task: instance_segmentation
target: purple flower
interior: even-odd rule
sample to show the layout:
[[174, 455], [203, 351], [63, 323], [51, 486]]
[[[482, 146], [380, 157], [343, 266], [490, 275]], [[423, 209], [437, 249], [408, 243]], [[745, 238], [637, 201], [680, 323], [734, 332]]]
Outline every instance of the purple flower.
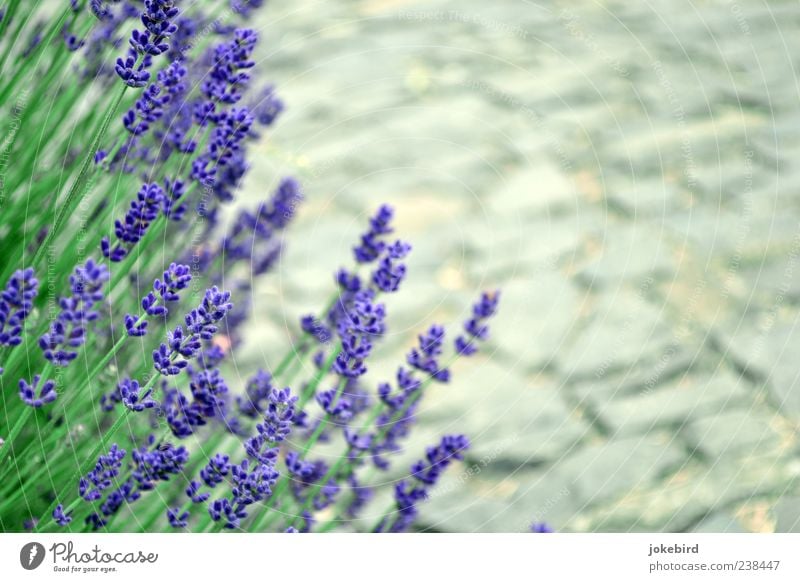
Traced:
[[372, 277], [372, 281], [378, 289], [384, 292], [394, 292], [398, 290], [400, 285], [406, 274], [406, 265], [400, 261], [411, 251], [411, 245], [401, 241], [397, 241], [385, 247], [385, 251], [377, 267], [373, 272]]
[[201, 87], [203, 92], [210, 101], [225, 104], [235, 104], [242, 98], [241, 90], [250, 81], [250, 76], [246, 71], [254, 66], [251, 56], [258, 39], [257, 33], [250, 29], [237, 29], [234, 33], [234, 40], [216, 46], [213, 53], [213, 65]]
[[284, 441], [291, 431], [297, 397], [292, 396], [288, 388], [279, 390], [273, 389], [269, 394], [267, 407], [264, 413], [263, 422], [256, 425], [257, 434], [246, 440], [244, 445], [246, 453], [259, 463], [274, 466], [278, 452], [278, 444]]
[[201, 470], [200, 475], [202, 480], [208, 487], [213, 488], [217, 485], [223, 482], [225, 477], [229, 474], [231, 467], [229, 456], [217, 453], [214, 457], [210, 458], [206, 466]]
[[167, 508], [167, 516], [170, 526], [174, 528], [185, 528], [188, 524], [187, 520], [190, 514], [186, 511], [181, 512], [181, 508]]
[[240, 527], [240, 520], [247, 517], [246, 507], [237, 504], [233, 504], [226, 498], [214, 500], [209, 506], [209, 514], [213, 521], [218, 521], [224, 517], [225, 519], [225, 527], [229, 529], [236, 529]]
[[108, 237], [104, 237], [101, 242], [101, 249], [104, 256], [115, 262], [123, 260], [134, 246], [142, 239], [151, 223], [156, 219], [164, 203], [164, 192], [160, 186], [155, 183], [150, 184], [144, 183], [137, 194], [137, 198], [131, 202], [130, 209], [126, 214], [123, 221], [115, 220], [115, 235], [117, 240], [112, 247]]
[[430, 327], [427, 333], [419, 336], [419, 349], [413, 347], [407, 357], [407, 361], [409, 365], [426, 374], [437, 381], [444, 382], [448, 382], [450, 375], [449, 371], [445, 368], [441, 368], [437, 358], [441, 355], [445, 332], [444, 326], [434, 325]]
[[73, 512], [71, 511], [65, 514], [64, 512], [64, 508], [62, 504], [58, 504], [53, 511], [52, 515], [54, 520], [59, 526], [63, 527], [68, 525], [72, 520], [71, 516]]
[[162, 200], [162, 210], [165, 216], [171, 220], [177, 222], [181, 221], [187, 209], [185, 204], [180, 201], [186, 192], [185, 183], [180, 180], [171, 180], [165, 177], [164, 184], [164, 190], [165, 194]]
[[126, 314], [124, 321], [126, 330], [129, 336], [139, 337], [146, 335], [147, 325], [146, 316], [159, 317], [165, 317], [169, 314], [165, 303], [175, 302], [180, 299], [179, 292], [187, 288], [192, 278], [188, 265], [172, 263], [167, 270], [163, 272], [163, 278], [154, 280], [153, 292], [149, 292], [140, 302], [145, 314], [140, 316]]
[[94, 501], [99, 500], [102, 496], [102, 492], [112, 486], [113, 479], [118, 476], [126, 453], [124, 449], [119, 448], [117, 444], [113, 444], [110, 448], [108, 454], [99, 456], [95, 467], [85, 476], [80, 478], [78, 488], [80, 496], [87, 501]]
[[152, 353], [155, 369], [160, 373], [167, 376], [179, 374], [188, 364], [189, 360], [196, 358], [201, 352], [202, 340], [210, 340], [218, 330], [217, 324], [233, 306], [229, 301], [230, 293], [220, 291], [216, 286], [207, 290], [203, 300], [200, 305], [185, 316], [186, 332], [180, 325], [168, 334], [168, 344], [162, 344]]
[[272, 85], [268, 85], [261, 90], [258, 100], [251, 106], [251, 110], [257, 122], [261, 125], [267, 127], [271, 126], [279, 115], [282, 113], [285, 108], [284, 102], [275, 94], [275, 89]]
[[455, 341], [455, 348], [457, 353], [464, 356], [469, 356], [478, 351], [477, 343], [485, 341], [489, 335], [489, 328], [487, 320], [493, 316], [496, 312], [499, 301], [500, 295], [499, 291], [492, 293], [483, 293], [480, 300], [473, 306], [472, 315], [464, 324], [465, 335], [458, 336]]
[[[55, 382], [52, 380], [47, 380], [39, 389], [39, 383], [41, 379], [40, 375], [35, 375], [32, 384], [28, 384], [24, 379], [20, 379], [19, 384], [19, 394], [21, 399], [28, 405], [34, 408], [39, 408], [56, 400], [57, 396], [55, 389]], [[37, 388], [38, 390], [38, 398], [37, 395]]]
[[427, 491], [434, 486], [443, 472], [453, 461], [463, 459], [463, 453], [469, 446], [469, 440], [463, 435], [448, 435], [443, 437], [439, 445], [427, 448], [425, 458], [412, 465], [410, 478], [398, 482], [395, 487], [395, 501], [397, 510], [393, 519], [385, 518], [375, 531], [403, 532], [407, 530], [413, 523], [418, 513], [417, 504], [427, 498]]
[[534, 522], [530, 526], [530, 533], [553, 533], [554, 531], [549, 525], [543, 522], [539, 523]]
[[[150, 78], [150, 74], [147, 70], [153, 57], [165, 52], [169, 49], [168, 38], [177, 31], [177, 27], [173, 22], [178, 13], [174, 0], [145, 0], [145, 8], [141, 15], [141, 21], [145, 28], [144, 32], [134, 28], [129, 41], [130, 49], [125, 59], [117, 58], [115, 69], [120, 78], [130, 87], [143, 87]], [[97, 16], [102, 19], [106, 18], [105, 13], [103, 17]]]
[[337, 331], [342, 343], [342, 348], [333, 365], [334, 372], [344, 378], [356, 378], [366, 373], [367, 369], [364, 362], [371, 353], [374, 339], [383, 335], [385, 331], [385, 322], [386, 311], [383, 304], [378, 304], [374, 302], [375, 293], [369, 290], [365, 290], [356, 294], [351, 307], [344, 312], [337, 323]]
[[193, 503], [204, 503], [210, 497], [210, 493], [207, 492], [203, 493], [200, 492], [202, 485], [199, 481], [191, 481], [187, 487], [185, 491], [186, 494], [190, 499]]
[[99, 313], [92, 308], [103, 299], [102, 288], [109, 277], [108, 269], [103, 265], [97, 264], [90, 258], [83, 266], [78, 266], [70, 277], [70, 284], [72, 293], [71, 297], [62, 297], [59, 301], [61, 311], [50, 327], [49, 331], [40, 337], [39, 344], [44, 353], [45, 358], [57, 366], [66, 366], [77, 357], [77, 352], [72, 349], [82, 346], [85, 341], [87, 324], [94, 321], [99, 317]]
[[151, 125], [164, 115], [164, 107], [177, 95], [181, 94], [185, 89], [184, 78], [187, 74], [187, 70], [180, 62], [174, 61], [166, 68], [158, 73], [157, 82], [149, 85], [142, 93], [135, 103], [133, 108], [127, 111], [123, 118], [123, 125], [133, 137], [142, 135], [147, 132]]
[[230, 201], [233, 197], [232, 190], [236, 188], [246, 168], [242, 166], [243, 158], [241, 154], [244, 143], [248, 135], [253, 122], [253, 117], [246, 108], [236, 108], [219, 114], [217, 121], [217, 125], [212, 132], [207, 151], [192, 162], [191, 177], [204, 186], [213, 188], [216, 198], [223, 202]]
[[33, 302], [38, 292], [38, 282], [32, 268], [22, 270], [18, 270], [10, 278], [5, 288], [0, 295], [0, 346], [14, 346], [22, 343], [21, 335], [25, 319], [33, 308]]
[[387, 205], [382, 205], [370, 220], [370, 229], [361, 236], [361, 244], [353, 248], [356, 261], [359, 263], [369, 263], [375, 261], [384, 251], [386, 244], [382, 239], [384, 236], [392, 233], [391, 221], [394, 213], [393, 209]]
[[272, 383], [272, 376], [267, 372], [259, 369], [254, 376], [247, 381], [244, 396], [238, 396], [236, 400], [239, 411], [242, 415], [252, 418], [256, 418], [264, 412], [268, 406], [270, 397], [274, 390]]
[[132, 477], [140, 490], [149, 490], [155, 487], [156, 482], [169, 480], [171, 476], [181, 474], [189, 456], [187, 449], [182, 446], [176, 447], [168, 443], [156, 444], [155, 438], [151, 434], [148, 444], [132, 451], [132, 459], [134, 466], [132, 473]]
[[142, 395], [140, 393], [140, 387], [138, 381], [127, 378], [118, 384], [120, 398], [125, 407], [132, 411], [138, 412], [155, 407], [157, 403], [152, 399], [149, 393]]

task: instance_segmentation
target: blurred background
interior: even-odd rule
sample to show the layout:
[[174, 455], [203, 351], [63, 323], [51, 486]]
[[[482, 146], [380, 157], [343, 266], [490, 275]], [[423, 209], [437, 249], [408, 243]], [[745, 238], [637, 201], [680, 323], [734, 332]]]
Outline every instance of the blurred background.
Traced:
[[369, 215], [384, 201], [397, 207], [399, 234], [415, 246], [403, 291], [388, 299], [390, 332], [370, 370], [371, 383], [389, 379], [418, 332], [435, 321], [455, 332], [480, 290], [502, 288], [502, 300], [489, 350], [455, 366], [452, 384], [432, 388], [419, 417], [419, 426], [387, 479], [396, 478], [441, 432], [464, 431], [474, 444], [467, 464], [450, 472], [422, 511], [422, 528], [431, 531], [527, 531], [531, 522], [546, 522], [559, 531], [800, 531], [800, 379], [800, 264], [800, 119], [798, 78], [800, 8], [795, 1], [576, 1], [563, 2], [370, 0], [329, 2], [274, 0], [253, 25], [262, 35], [258, 67], [273, 79], [288, 110], [260, 146], [242, 198], [251, 207], [266, 197], [281, 175], [296, 175], [307, 195], [278, 272], [254, 291], [250, 342], [236, 360], [242, 375], [276, 363], [301, 314], [319, 311], [332, 291], [332, 272], [350, 262], [351, 248]]

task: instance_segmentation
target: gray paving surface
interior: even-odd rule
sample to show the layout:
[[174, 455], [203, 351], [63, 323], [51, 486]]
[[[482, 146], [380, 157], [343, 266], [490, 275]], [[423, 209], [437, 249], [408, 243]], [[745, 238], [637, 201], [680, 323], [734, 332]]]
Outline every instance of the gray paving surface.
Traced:
[[800, 108], [796, 66], [800, 48], [800, 10], [796, 2], [593, 2], [453, 1], [375, 0], [316, 3], [273, 0], [257, 27], [263, 31], [262, 70], [274, 79], [290, 108], [273, 134], [261, 146], [246, 191], [254, 201], [277, 175], [293, 172], [302, 178], [309, 197], [277, 277], [257, 289], [254, 301], [261, 318], [251, 331], [259, 337], [242, 362], [271, 361], [295, 316], [324, 301], [331, 289], [330, 272], [348, 260], [348, 250], [366, 215], [384, 201], [397, 206], [399, 230], [416, 246], [405, 291], [390, 300], [392, 332], [374, 367], [375, 381], [389, 373], [417, 330], [433, 320], [456, 326], [479, 289], [501, 287], [505, 296], [490, 351], [476, 360], [457, 364], [455, 383], [432, 391], [401, 467], [439, 432], [465, 430], [475, 443], [470, 465], [449, 474], [424, 511], [423, 526], [442, 531], [516, 531], [539, 519], [565, 531], [800, 531], [798, 424], [800, 417], [800, 264]]

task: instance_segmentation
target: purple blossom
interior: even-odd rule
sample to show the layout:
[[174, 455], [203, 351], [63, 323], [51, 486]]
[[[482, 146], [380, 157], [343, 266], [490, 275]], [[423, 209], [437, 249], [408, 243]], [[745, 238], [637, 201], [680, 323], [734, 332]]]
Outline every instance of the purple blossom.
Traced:
[[57, 366], [65, 366], [78, 356], [74, 349], [83, 345], [86, 338], [86, 325], [98, 319], [99, 313], [92, 308], [103, 299], [102, 287], [109, 278], [108, 269], [103, 265], [97, 264], [90, 258], [83, 266], [78, 266], [70, 277], [70, 284], [72, 293], [71, 297], [63, 297], [59, 300], [60, 312], [56, 319], [51, 325], [49, 331], [40, 337], [39, 344], [44, 353], [45, 358]]
[[64, 512], [64, 508], [62, 504], [58, 504], [53, 511], [52, 516], [54, 520], [59, 526], [64, 527], [68, 525], [72, 520], [71, 516], [73, 512], [71, 511], [67, 513]]
[[438, 358], [442, 353], [445, 331], [444, 327], [440, 325], [432, 325], [427, 333], [419, 336], [419, 349], [413, 347], [406, 358], [409, 365], [436, 380], [440, 382], [448, 382], [450, 375], [449, 370], [440, 367]]
[[104, 237], [101, 242], [101, 249], [104, 256], [115, 262], [122, 261], [136, 244], [142, 239], [150, 225], [157, 217], [164, 203], [164, 191], [157, 183], [145, 183], [138, 192], [123, 220], [115, 220], [115, 235], [117, 240], [112, 247], [108, 237]]
[[414, 522], [418, 514], [417, 504], [427, 498], [428, 490], [435, 485], [443, 472], [454, 460], [463, 460], [463, 453], [469, 446], [469, 440], [463, 435], [448, 435], [443, 437], [439, 445], [430, 447], [426, 451], [425, 458], [412, 464], [410, 478], [402, 480], [395, 485], [395, 493], [396, 513], [393, 519], [385, 518], [375, 531], [403, 532], [407, 530]]
[[84, 500], [92, 502], [98, 500], [102, 497], [102, 492], [112, 486], [113, 479], [119, 475], [123, 460], [127, 454], [125, 450], [120, 448], [117, 444], [113, 444], [110, 448], [108, 454], [99, 456], [95, 467], [86, 475], [80, 478], [78, 486], [79, 494]]
[[25, 320], [33, 308], [33, 302], [38, 292], [38, 281], [35, 277], [33, 269], [29, 268], [24, 270], [18, 270], [10, 278], [5, 288], [0, 295], [0, 346], [14, 346], [20, 344], [22, 340], [21, 335]]
[[19, 394], [21, 399], [28, 405], [34, 408], [39, 408], [56, 400], [57, 394], [54, 380], [46, 380], [39, 389], [39, 385], [41, 378], [39, 375], [35, 375], [31, 384], [22, 379], [19, 380]]
[[189, 360], [196, 358], [201, 352], [202, 340], [210, 340], [218, 330], [217, 324], [233, 306], [229, 301], [230, 293], [220, 291], [216, 286], [207, 290], [203, 300], [200, 305], [185, 316], [186, 332], [180, 325], [168, 334], [168, 344], [161, 344], [152, 354], [155, 367], [158, 372], [166, 376], [179, 374], [188, 364]]
[[185, 528], [188, 524], [187, 520], [189, 515], [188, 511], [183, 511], [179, 508], [167, 508], [167, 516], [170, 526], [174, 528]]
[[275, 89], [273, 85], [268, 85], [262, 89], [256, 102], [251, 106], [251, 110], [257, 122], [264, 127], [268, 127], [272, 125], [285, 108], [285, 104], [275, 93]]
[[197, 503], [197, 504], [206, 502], [210, 496], [210, 493], [207, 492], [203, 493], [200, 492], [202, 485], [200, 482], [194, 480], [190, 482], [185, 491], [185, 493], [193, 503]]
[[214, 457], [210, 458], [206, 466], [201, 470], [200, 475], [203, 481], [209, 488], [213, 488], [222, 483], [231, 470], [230, 456], [217, 453]]
[[157, 403], [152, 399], [150, 393], [140, 394], [140, 387], [138, 381], [127, 378], [118, 384], [120, 399], [125, 407], [132, 411], [138, 412], [155, 407]]
[[244, 445], [246, 453], [259, 463], [274, 466], [278, 452], [278, 444], [284, 441], [290, 433], [295, 412], [294, 406], [298, 398], [291, 395], [289, 389], [285, 388], [280, 390], [272, 389], [268, 397], [268, 402], [262, 422], [256, 425], [257, 434], [246, 440]]
[[553, 533], [554, 531], [547, 523], [543, 522], [539, 523], [535, 522], [530, 525], [530, 533]]
[[[141, 21], [145, 28], [144, 31], [134, 29], [129, 40], [130, 48], [125, 59], [117, 58], [115, 69], [119, 77], [130, 87], [143, 87], [150, 78], [150, 73], [146, 70], [150, 66], [151, 58], [165, 52], [169, 49], [168, 38], [178, 30], [173, 21], [178, 13], [174, 0], [145, 0], [145, 8], [141, 15]], [[106, 18], [105, 13], [102, 18], [97, 16], [102, 19]]]
[[394, 213], [393, 209], [387, 205], [382, 205], [370, 220], [370, 229], [361, 236], [361, 244], [353, 248], [356, 261], [359, 263], [369, 263], [375, 261], [384, 251], [386, 244], [383, 240], [384, 236], [392, 233], [391, 221]]
[[141, 306], [145, 313], [140, 316], [126, 314], [124, 320], [126, 331], [129, 336], [140, 337], [146, 335], [148, 323], [144, 317], [148, 316], [165, 318], [168, 314], [168, 309], [165, 304], [180, 300], [179, 292], [186, 289], [192, 279], [189, 266], [181, 264], [171, 263], [168, 269], [163, 272], [162, 278], [156, 279], [153, 285], [153, 291], [148, 293], [141, 301]]
[[394, 243], [386, 246], [382, 257], [372, 275], [372, 281], [378, 289], [384, 292], [394, 292], [398, 290], [400, 285], [406, 274], [406, 265], [400, 261], [410, 252], [412, 246], [399, 240]]
[[186, 192], [185, 183], [180, 180], [171, 180], [165, 177], [164, 184], [164, 190], [165, 194], [162, 200], [162, 211], [166, 217], [175, 222], [181, 222], [187, 209], [186, 205], [181, 200]]
[[489, 328], [487, 320], [495, 314], [498, 306], [500, 295], [499, 291], [492, 293], [483, 293], [479, 301], [473, 306], [472, 315], [464, 324], [465, 335], [458, 336], [455, 341], [455, 349], [458, 354], [465, 356], [469, 356], [478, 351], [477, 344], [482, 342], [489, 338]]
[[337, 332], [341, 340], [341, 351], [336, 358], [333, 365], [333, 369], [336, 374], [345, 378], [356, 378], [366, 373], [367, 369], [364, 362], [371, 353], [374, 339], [383, 335], [385, 331], [385, 322], [386, 311], [383, 304], [378, 304], [374, 302], [375, 293], [369, 290], [365, 290], [356, 294], [351, 307], [345, 311], [337, 323]]
[[227, 104], [236, 104], [242, 97], [242, 88], [250, 81], [250, 75], [246, 71], [254, 66], [251, 56], [258, 39], [257, 33], [250, 29], [237, 29], [234, 33], [234, 39], [229, 42], [218, 45], [214, 48], [212, 60], [213, 64], [201, 87], [203, 92], [211, 102]]

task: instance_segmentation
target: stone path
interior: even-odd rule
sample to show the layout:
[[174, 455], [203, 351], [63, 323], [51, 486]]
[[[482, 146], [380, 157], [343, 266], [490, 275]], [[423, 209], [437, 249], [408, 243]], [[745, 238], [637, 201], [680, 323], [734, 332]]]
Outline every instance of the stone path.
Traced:
[[432, 390], [419, 429], [399, 463], [402, 469], [440, 432], [460, 430], [475, 442], [469, 465], [448, 475], [423, 512], [423, 527], [438, 531], [522, 531], [536, 519], [563, 531], [800, 531], [798, 420], [800, 416], [800, 223], [800, 113], [796, 63], [800, 48], [800, 11], [793, 1], [576, 2], [370, 0], [320, 3], [273, 0], [256, 26], [263, 31], [262, 69], [273, 77], [290, 108], [269, 141], [262, 144], [246, 190], [254, 201], [283, 172], [300, 175], [309, 197], [277, 279], [257, 290], [254, 307], [264, 318], [247, 359], [272, 361], [293, 317], [323, 303], [330, 290], [330, 272], [344, 263], [365, 216], [385, 201], [398, 207], [399, 229], [416, 247], [405, 291], [390, 300], [392, 332], [374, 369], [376, 380], [389, 374], [416, 332], [433, 320], [457, 326], [479, 289], [502, 287], [503, 303], [490, 352], [476, 360], [457, 364], [454, 384]]

